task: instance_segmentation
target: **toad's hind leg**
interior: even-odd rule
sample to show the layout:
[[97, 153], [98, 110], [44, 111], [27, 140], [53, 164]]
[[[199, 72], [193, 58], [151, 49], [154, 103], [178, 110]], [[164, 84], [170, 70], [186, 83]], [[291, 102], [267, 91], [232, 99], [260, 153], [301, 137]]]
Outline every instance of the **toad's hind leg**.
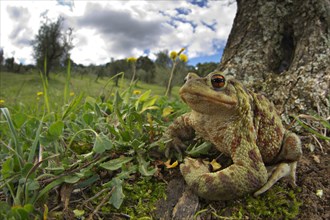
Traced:
[[289, 179], [291, 186], [296, 186], [295, 182], [296, 180], [296, 172], [297, 162], [302, 154], [301, 143], [299, 137], [293, 133], [288, 132], [285, 137], [282, 149], [275, 162], [279, 164], [272, 167], [269, 172], [270, 176], [266, 184], [260, 189], [254, 193], [254, 196], [257, 196], [263, 193], [273, 186], [278, 180], [284, 177], [289, 177]]
[[288, 176], [290, 179], [290, 184], [293, 186], [297, 185], [295, 183], [296, 176], [295, 178], [295, 176], [297, 164], [296, 160], [295, 162], [289, 163], [281, 163], [274, 168], [272, 173], [271, 173], [270, 177], [265, 185], [260, 189], [256, 192], [255, 191], [254, 196], [257, 196], [263, 193], [273, 186], [278, 180], [284, 177]]

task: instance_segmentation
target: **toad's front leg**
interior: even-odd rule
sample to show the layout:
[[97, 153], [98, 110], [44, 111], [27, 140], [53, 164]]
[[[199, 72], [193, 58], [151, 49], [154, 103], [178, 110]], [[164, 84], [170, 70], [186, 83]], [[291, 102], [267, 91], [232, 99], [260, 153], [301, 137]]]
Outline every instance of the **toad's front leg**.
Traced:
[[178, 152], [181, 153], [182, 150], [186, 148], [184, 141], [192, 140], [195, 136], [195, 131], [190, 124], [190, 113], [187, 113], [179, 117], [169, 126], [164, 135], [162, 139], [164, 140], [165, 139], [170, 140], [166, 145], [166, 149], [165, 153], [166, 157], [169, 157], [169, 154], [172, 149], [174, 149]]
[[222, 170], [215, 172], [210, 172], [207, 165], [205, 165], [202, 161], [190, 158], [186, 158], [184, 163], [180, 167], [181, 172], [184, 177], [187, 184], [196, 193], [201, 197], [210, 200], [225, 200], [234, 199], [256, 191], [266, 183], [267, 179], [267, 171], [262, 161], [261, 156], [257, 147], [251, 145], [246, 148], [242, 147], [238, 149], [233, 158], [234, 164]]

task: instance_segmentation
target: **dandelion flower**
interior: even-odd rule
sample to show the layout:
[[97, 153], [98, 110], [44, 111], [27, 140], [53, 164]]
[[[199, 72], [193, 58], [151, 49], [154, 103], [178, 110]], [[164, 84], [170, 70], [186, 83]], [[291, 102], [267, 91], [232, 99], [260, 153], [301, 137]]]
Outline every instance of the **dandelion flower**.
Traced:
[[42, 96], [43, 94], [43, 92], [37, 92], [37, 96]]
[[133, 93], [134, 95], [138, 95], [142, 93], [141, 92], [140, 90], [134, 90]]
[[69, 96], [70, 94], [70, 96], [74, 96], [74, 92], [70, 92]]
[[183, 54], [180, 54], [179, 59], [184, 62], [187, 62], [188, 60], [188, 59], [187, 55]]
[[6, 102], [4, 100], [0, 99], [0, 106], [1, 106]]
[[128, 59], [127, 57], [127, 62], [134, 63], [137, 61], [137, 58], [133, 57], [129, 57]]
[[177, 52], [175, 51], [171, 51], [170, 56], [171, 59], [174, 60], [177, 58]]

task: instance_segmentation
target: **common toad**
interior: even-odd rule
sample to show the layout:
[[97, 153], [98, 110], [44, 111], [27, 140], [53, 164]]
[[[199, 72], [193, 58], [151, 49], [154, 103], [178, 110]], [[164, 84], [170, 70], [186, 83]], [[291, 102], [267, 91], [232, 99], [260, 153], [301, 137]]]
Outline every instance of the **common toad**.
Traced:
[[256, 196], [267, 190], [282, 177], [289, 176], [291, 184], [295, 185], [295, 175], [297, 163], [302, 154], [300, 139], [293, 133], [284, 128], [273, 104], [262, 95], [254, 93], [246, 89], [241, 83], [234, 79], [229, 79], [220, 72], [213, 72], [204, 77], [200, 77], [193, 73], [189, 73], [184, 84], [180, 90], [180, 97], [193, 110], [176, 119], [168, 128], [164, 135], [171, 139], [166, 148], [179, 150], [185, 147], [183, 142], [192, 139], [197, 135], [214, 144], [217, 150], [232, 158], [233, 164], [226, 168], [216, 172], [210, 172], [209, 167], [200, 160], [187, 157], [180, 166], [180, 170], [188, 186], [201, 197], [210, 200], [225, 200], [237, 198], [252, 192]]

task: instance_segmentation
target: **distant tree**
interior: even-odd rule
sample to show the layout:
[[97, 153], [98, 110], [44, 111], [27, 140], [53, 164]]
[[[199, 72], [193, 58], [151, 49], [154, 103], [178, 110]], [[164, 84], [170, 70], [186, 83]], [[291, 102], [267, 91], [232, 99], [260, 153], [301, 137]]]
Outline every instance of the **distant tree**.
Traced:
[[4, 58], [3, 54], [4, 54], [3, 48], [0, 48], [0, 66], [3, 65]]
[[102, 78], [106, 76], [106, 67], [104, 66], [95, 66], [95, 72], [97, 76], [97, 79], [96, 77], [95, 82], [98, 82], [98, 79], [104, 79]]
[[164, 51], [158, 52], [156, 55], [157, 59], [156, 57], [155, 64], [159, 67], [166, 68], [170, 69], [172, 65], [172, 61], [170, 57], [168, 55], [169, 52], [166, 50]]
[[[136, 68], [139, 70], [143, 70], [144, 71], [139, 71], [144, 74], [143, 75], [142, 80], [148, 83], [152, 83], [154, 81], [155, 73], [155, 63], [147, 56], [143, 56], [139, 57], [136, 64]], [[139, 76], [141, 75], [139, 74], [138, 74]]]
[[[125, 77], [128, 78], [129, 78], [126, 73], [127, 73], [132, 70], [130, 66], [126, 59], [115, 60], [111, 59], [113, 60], [111, 62], [106, 64], [106, 66], [110, 73], [110, 76], [113, 76], [121, 72], [125, 72]], [[113, 80], [115, 80], [115, 85], [118, 86], [119, 81], [119, 77], [117, 77]]]
[[[37, 65], [41, 70], [46, 77], [49, 78], [49, 72], [54, 66], [58, 65], [69, 57], [69, 51], [73, 48], [72, 43], [72, 30], [70, 27], [66, 33], [63, 29], [64, 18], [60, 17], [54, 22], [52, 22], [48, 19], [43, 23], [39, 29], [38, 33], [35, 38], [32, 42], [32, 44]], [[44, 68], [44, 63], [46, 60], [46, 68]]]
[[7, 71], [12, 72], [14, 71], [14, 57], [10, 58], [5, 59], [5, 66], [7, 70]]

